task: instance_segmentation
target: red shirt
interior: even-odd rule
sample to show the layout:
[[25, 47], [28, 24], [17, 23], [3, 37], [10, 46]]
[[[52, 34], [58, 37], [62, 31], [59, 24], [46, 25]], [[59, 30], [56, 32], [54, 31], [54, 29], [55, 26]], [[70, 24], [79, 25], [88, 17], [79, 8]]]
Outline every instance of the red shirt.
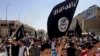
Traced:
[[80, 56], [87, 56], [87, 52], [89, 51], [85, 50], [82, 50]]

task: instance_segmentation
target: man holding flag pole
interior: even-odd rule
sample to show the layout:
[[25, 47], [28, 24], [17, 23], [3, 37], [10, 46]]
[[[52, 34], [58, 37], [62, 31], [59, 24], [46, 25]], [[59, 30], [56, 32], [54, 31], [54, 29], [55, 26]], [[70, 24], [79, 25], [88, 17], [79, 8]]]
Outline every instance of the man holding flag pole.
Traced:
[[[79, 0], [67, 0], [55, 6], [51, 12], [50, 15], [49, 14], [48, 21], [47, 21], [47, 32], [49, 37], [52, 40], [53, 38], [58, 38], [64, 36], [65, 37], [67, 36], [67, 33], [69, 28], [72, 22], [73, 17], [78, 3], [78, 4]], [[57, 56], [61, 56], [61, 52], [62, 52], [63, 45], [62, 44], [65, 44], [63, 43], [60, 45], [60, 47], [58, 53], [57, 53]], [[64, 42], [64, 40], [65, 38], [64, 38], [63, 41], [60, 42]], [[42, 53], [45, 52], [45, 50], [44, 51], [42, 51]], [[43, 56], [46, 56], [42, 54], [41, 56], [43, 55]], [[52, 53], [52, 55], [55, 55]], [[52, 51], [52, 52], [54, 52]], [[49, 49], [48, 49], [49, 50]], [[49, 52], [49, 51], [48, 52]]]
[[8, 49], [8, 56], [18, 56], [19, 51], [19, 47], [20, 47], [17, 42], [19, 40], [23, 38], [24, 38], [25, 35], [23, 34], [25, 34], [24, 29], [24, 25], [21, 25], [13, 34], [11, 28], [10, 26], [10, 33], [12, 33], [10, 36], [10, 38], [8, 39], [10, 43], [10, 45]]

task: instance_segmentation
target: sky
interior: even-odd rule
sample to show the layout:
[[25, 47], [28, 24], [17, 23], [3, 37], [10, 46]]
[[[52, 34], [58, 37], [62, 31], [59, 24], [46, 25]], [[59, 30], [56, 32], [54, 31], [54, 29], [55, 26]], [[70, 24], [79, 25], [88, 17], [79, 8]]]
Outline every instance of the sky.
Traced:
[[[45, 29], [43, 30], [47, 31], [47, 23], [48, 17], [50, 13], [54, 6], [64, 1], [65, 0], [0, 0], [0, 19], [2, 20], [6, 20], [5, 17], [6, 19], [6, 4], [7, 6], [7, 20], [19, 20], [19, 21], [32, 27], [36, 29], [36, 30], [41, 29]], [[93, 5], [96, 5], [100, 7], [100, 0], [79, 0], [79, 3], [77, 7], [76, 11], [74, 15], [75, 16], [85, 10], [89, 7]]]

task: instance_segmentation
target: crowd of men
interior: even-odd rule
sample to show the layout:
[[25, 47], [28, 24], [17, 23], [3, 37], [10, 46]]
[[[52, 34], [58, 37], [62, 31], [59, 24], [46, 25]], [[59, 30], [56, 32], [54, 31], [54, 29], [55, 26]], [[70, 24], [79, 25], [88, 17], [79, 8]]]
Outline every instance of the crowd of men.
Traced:
[[[80, 28], [78, 24], [78, 22], [76, 19], [76, 25], [75, 27], [77, 28], [70, 27], [70, 25], [74, 15], [79, 0], [66, 0], [61, 3], [55, 6], [51, 12], [49, 18], [48, 16], [47, 27], [48, 37], [49, 35], [50, 39], [45, 39], [43, 38], [37, 39], [29, 37], [28, 36], [24, 37], [24, 25], [23, 25], [18, 29], [17, 30], [16, 32], [15, 30], [15, 34], [11, 34], [11, 37], [14, 37], [9, 39], [7, 39], [3, 41], [0, 41], [4, 44], [1, 44], [0, 49], [0, 56], [90, 56], [94, 55], [93, 56], [98, 54], [100, 56], [99, 54], [100, 52], [96, 52], [99, 50], [94, 50], [94, 48], [97, 49], [99, 48], [95, 48], [98, 44], [99, 46], [99, 42], [95, 41], [97, 42], [95, 44], [91, 43], [88, 43], [88, 40], [84, 41], [79, 38], [75, 37], [70, 38], [66, 36], [63, 36], [64, 35], [66, 34], [67, 30], [70, 30], [67, 32], [71, 32], [69, 31], [71, 30], [75, 31], [75, 35], [77, 33], [78, 35], [78, 32], [80, 36], [81, 32], [81, 29], [78, 28]], [[60, 38], [52, 38], [54, 37], [58, 37]], [[16, 38], [14, 39], [12, 39], [15, 37], [16, 35]], [[12, 32], [11, 30], [10, 32]], [[61, 35], [62, 37], [60, 37]], [[71, 28], [73, 29], [70, 29]]]
[[93, 41], [91, 42], [85, 39], [85, 37], [82, 41], [82, 38], [74, 37], [71, 38], [63, 36], [64, 37], [56, 38], [51, 39], [53, 40], [47, 39], [48, 40], [42, 39], [38, 39], [30, 37], [24, 37], [24, 38], [17, 41], [15, 40], [17, 39], [11, 39], [7, 41], [2, 41], [4, 40], [0, 41], [3, 43], [0, 45], [0, 56], [4, 56], [2, 55], [9, 56], [100, 56], [100, 42], [98, 41]]

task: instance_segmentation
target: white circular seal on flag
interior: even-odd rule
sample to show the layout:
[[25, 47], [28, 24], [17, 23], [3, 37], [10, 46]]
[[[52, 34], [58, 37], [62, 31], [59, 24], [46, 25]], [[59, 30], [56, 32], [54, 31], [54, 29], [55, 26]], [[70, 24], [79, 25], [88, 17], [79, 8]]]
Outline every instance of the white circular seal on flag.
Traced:
[[69, 21], [66, 17], [63, 17], [59, 19], [58, 22], [58, 28], [60, 32], [65, 32], [66, 31], [68, 27]]

